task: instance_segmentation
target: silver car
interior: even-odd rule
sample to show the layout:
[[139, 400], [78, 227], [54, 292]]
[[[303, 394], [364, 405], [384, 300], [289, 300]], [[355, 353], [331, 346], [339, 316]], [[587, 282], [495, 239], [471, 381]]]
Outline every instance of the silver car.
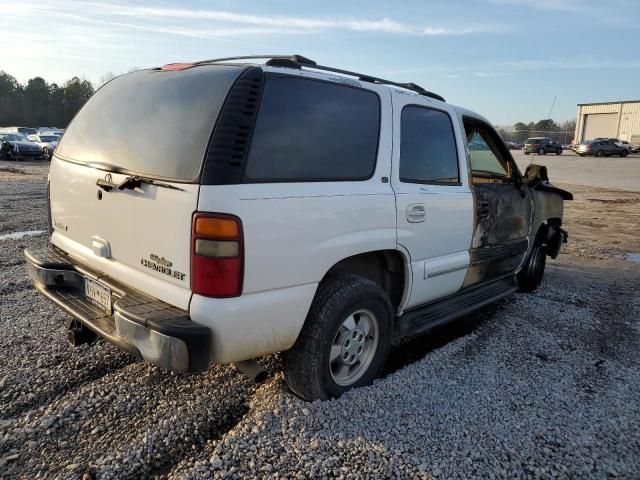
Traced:
[[42, 149], [44, 157], [50, 161], [54, 151], [58, 144], [61, 137], [54, 135], [40, 134], [28, 135], [27, 138], [28, 140], [39, 145]]

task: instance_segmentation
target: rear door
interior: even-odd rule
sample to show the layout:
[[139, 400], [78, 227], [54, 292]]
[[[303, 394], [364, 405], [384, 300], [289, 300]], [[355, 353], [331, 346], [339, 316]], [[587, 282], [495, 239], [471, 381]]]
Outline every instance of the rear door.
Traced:
[[454, 127], [456, 120], [455, 113], [449, 105], [398, 92], [393, 92], [394, 126], [392, 185], [396, 195], [397, 243], [410, 256], [413, 281], [407, 308], [413, 307], [456, 292], [461, 288], [469, 263], [469, 248], [473, 225], [473, 200], [469, 190], [462, 138], [458, 129]]
[[519, 173], [511, 156], [492, 127], [481, 120], [464, 116], [464, 127], [467, 137], [472, 189], [475, 200], [475, 228], [470, 252], [471, 266], [468, 276], [465, 280], [465, 286], [491, 280], [514, 272], [523, 260], [528, 248], [528, 237], [532, 214], [532, 199], [527, 189], [519, 187], [517, 180]]
[[[72, 121], [55, 152], [50, 171], [51, 209], [53, 228], [52, 242], [84, 263], [117, 280], [181, 308], [187, 308], [190, 297], [190, 247], [192, 215], [197, 208], [200, 173], [207, 145], [217, 117], [229, 89], [243, 69], [229, 66], [204, 66], [181, 71], [146, 70], [133, 73], [112, 80], [95, 94]], [[141, 183], [130, 179], [135, 176], [142, 177]]]

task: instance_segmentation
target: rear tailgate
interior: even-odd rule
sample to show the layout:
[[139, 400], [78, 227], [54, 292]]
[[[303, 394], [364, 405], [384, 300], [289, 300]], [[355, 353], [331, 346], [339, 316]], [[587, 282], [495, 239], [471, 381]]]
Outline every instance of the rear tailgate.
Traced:
[[[183, 309], [187, 308], [190, 296], [190, 246], [191, 216], [196, 209], [199, 184], [174, 184], [182, 190], [176, 190], [145, 184], [134, 190], [114, 190], [106, 192], [96, 186], [96, 181], [107, 176], [104, 171], [59, 160], [54, 158], [50, 173], [51, 203], [53, 230], [52, 243], [76, 257], [84, 263], [109, 276], [159, 299]], [[123, 174], [109, 173], [114, 183], [120, 183], [128, 177]]]
[[[192, 215], [197, 210], [200, 173], [210, 135], [227, 93], [243, 68], [232, 66], [204, 66], [181, 71], [146, 70], [114, 79], [94, 95], [71, 123], [53, 157], [50, 173], [51, 209], [53, 229], [52, 242], [84, 263], [125, 284], [182, 309], [188, 308], [190, 297], [190, 252]], [[131, 176], [141, 176], [142, 182], [134, 188], [116, 188]]]

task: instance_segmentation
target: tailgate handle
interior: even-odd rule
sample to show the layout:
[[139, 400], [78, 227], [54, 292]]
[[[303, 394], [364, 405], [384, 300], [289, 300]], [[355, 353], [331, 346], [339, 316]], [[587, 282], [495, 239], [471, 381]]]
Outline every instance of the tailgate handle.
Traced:
[[111, 258], [111, 251], [109, 242], [97, 236], [92, 236], [92, 247], [93, 253], [97, 256], [105, 258]]

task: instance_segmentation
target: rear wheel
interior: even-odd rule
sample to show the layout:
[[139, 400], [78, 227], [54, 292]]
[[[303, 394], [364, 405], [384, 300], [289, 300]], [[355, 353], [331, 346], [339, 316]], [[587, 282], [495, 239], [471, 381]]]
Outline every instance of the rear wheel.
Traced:
[[349, 389], [370, 384], [378, 374], [385, 361], [389, 348], [393, 316], [391, 304], [385, 291], [374, 282], [355, 275], [342, 275], [325, 280], [319, 288], [304, 325], [294, 346], [283, 354], [283, 366], [285, 379], [291, 390], [305, 400], [336, 398]]
[[50, 158], [49, 150], [48, 147], [43, 147], [43, 160], [49, 160]]
[[544, 149], [545, 148], [541, 148], [538, 150], [538, 154], [540, 155], [544, 155], [546, 153]]
[[528, 154], [530, 153], [525, 151], [524, 154], [526, 155], [530, 155]]
[[623, 150], [623, 151], [620, 156], [622, 157], [626, 157], [627, 156], [629, 152], [627, 150]]
[[527, 292], [534, 292], [542, 281], [546, 264], [546, 250], [544, 245], [535, 245], [530, 254], [522, 269], [518, 274], [517, 278], [520, 291]]
[[556, 154], [559, 155], [563, 154], [562, 153], [562, 149], [560, 148], [556, 150]]
[[595, 156], [598, 157], [602, 157], [604, 154], [602, 150], [597, 150]]

